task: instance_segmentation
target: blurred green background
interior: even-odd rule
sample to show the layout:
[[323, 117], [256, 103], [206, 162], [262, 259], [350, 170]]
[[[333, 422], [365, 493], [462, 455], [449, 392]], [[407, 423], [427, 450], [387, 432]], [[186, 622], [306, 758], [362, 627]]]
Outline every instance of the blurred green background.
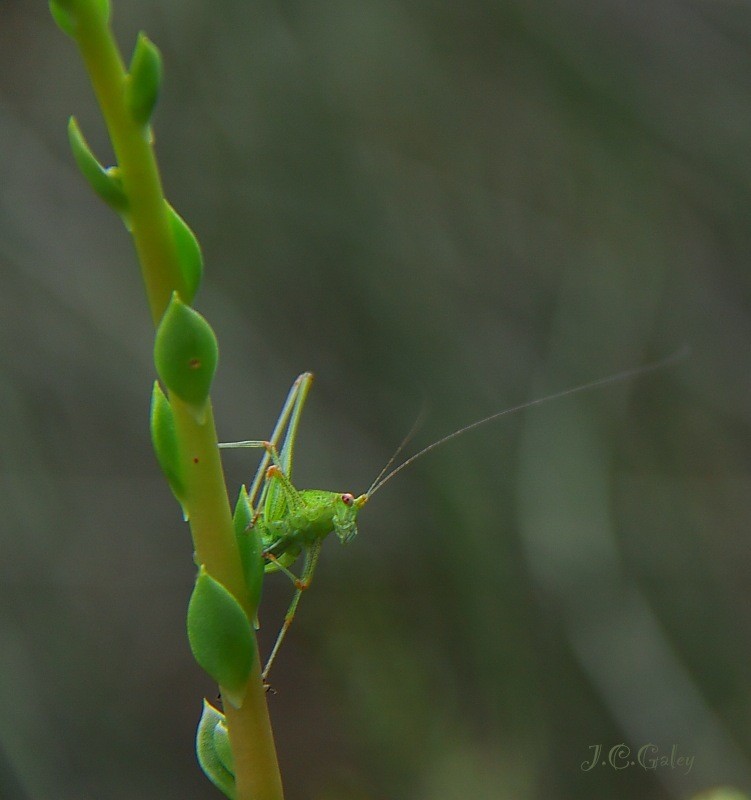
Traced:
[[[722, 784], [751, 788], [751, 480], [751, 296], [749, 292], [751, 165], [751, 6], [732, 0], [466, 0], [454, 3], [395, 0], [136, 0], [115, 5], [115, 29], [127, 54], [140, 27], [162, 48], [166, 86], [154, 123], [167, 196], [195, 229], [206, 251], [206, 281], [196, 304], [218, 331], [222, 357], [214, 394], [220, 436], [226, 440], [268, 436], [290, 382], [304, 369], [318, 375], [303, 421], [295, 478], [299, 486], [363, 492], [425, 404], [428, 412], [413, 449], [494, 410], [693, 347], [691, 358], [658, 374], [514, 415], [447, 445], [404, 472], [362, 512], [359, 538], [345, 550], [332, 539], [275, 670], [271, 708], [289, 800], [673, 800]], [[189, 535], [151, 454], [146, 418], [153, 373], [149, 319], [128, 235], [77, 174], [66, 146], [65, 119], [75, 112], [93, 148], [107, 161], [111, 153], [75, 46], [55, 29], [42, 2], [0, 1], [0, 243], [2, 334], [0, 349], [0, 799], [5, 800], [156, 800], [217, 797], [195, 765], [192, 740], [203, 697], [216, 691], [193, 662], [184, 635], [184, 614], [194, 575]], [[694, 762], [652, 769], [581, 766], [621, 742], [634, 752], [647, 743]], [[268, 650], [289, 598], [289, 582], [278, 576], [267, 583], [261, 635]], [[238, 450], [225, 458], [232, 490], [254, 472], [255, 454]]]

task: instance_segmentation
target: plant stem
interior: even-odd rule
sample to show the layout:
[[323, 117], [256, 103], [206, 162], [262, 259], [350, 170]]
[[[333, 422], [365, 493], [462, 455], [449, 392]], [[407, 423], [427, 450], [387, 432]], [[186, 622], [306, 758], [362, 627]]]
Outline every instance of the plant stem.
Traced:
[[97, 14], [86, 14], [83, 7], [79, 16], [78, 45], [106, 123], [129, 203], [129, 219], [154, 324], [158, 324], [174, 290], [185, 296], [185, 288], [167, 215], [160, 175], [150, 139], [149, 128], [134, 122], [124, 102], [126, 71], [111, 30]]
[[[179, 399], [172, 397], [171, 402], [180, 445], [186, 493], [186, 505], [198, 561], [237, 598], [252, 619], [253, 614], [248, 606], [248, 597], [236, 547], [212, 414], [210, 409], [205, 423], [198, 427], [192, 414]], [[244, 702], [239, 710], [227, 702], [223, 706], [235, 763], [236, 800], [282, 800], [283, 792], [261, 673], [257, 646], [255, 660], [249, 677]]]
[[[158, 324], [173, 292], [186, 294], [167, 212], [158, 168], [151, 143], [149, 127], [134, 122], [124, 102], [124, 90], [127, 73], [110, 28], [91, 3], [79, 2], [76, 9], [77, 19], [76, 39], [109, 131], [124, 189], [129, 201], [128, 219], [136, 247], [154, 325]], [[232, 520], [211, 408], [202, 424], [176, 396], [170, 395], [174, 415], [185, 482], [185, 503], [198, 562], [232, 593], [252, 618], [255, 610], [250, 608], [232, 524]], [[282, 800], [283, 792], [257, 654], [242, 708], [237, 710], [226, 704], [225, 715], [235, 763], [236, 800]]]

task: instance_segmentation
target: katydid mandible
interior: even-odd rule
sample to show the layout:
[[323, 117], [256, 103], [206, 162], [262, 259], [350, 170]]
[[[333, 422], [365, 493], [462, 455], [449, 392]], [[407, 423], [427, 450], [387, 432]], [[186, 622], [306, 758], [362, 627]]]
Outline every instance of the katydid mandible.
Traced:
[[[624, 371], [561, 391], [499, 411], [460, 428], [423, 448], [394, 468], [389, 469], [411, 436], [411, 431], [367, 490], [356, 496], [350, 493], [310, 489], [297, 490], [291, 481], [295, 444], [302, 410], [313, 381], [313, 373], [303, 373], [293, 383], [269, 440], [251, 440], [218, 444], [220, 448], [259, 448], [265, 451], [248, 492], [252, 515], [251, 526], [257, 529], [261, 539], [266, 572], [282, 572], [292, 581], [295, 591], [280, 631], [261, 675], [266, 681], [277, 654], [295, 615], [302, 593], [310, 586], [324, 539], [333, 531], [343, 545], [349, 542], [358, 534], [357, 517], [360, 510], [383, 486], [404, 469], [437, 447], [474, 429], [506, 415], [556, 399], [628, 380], [660, 369], [684, 357], [688, 353], [685, 348], [677, 353], [658, 362]], [[291, 572], [289, 567], [303, 553], [304, 563], [300, 578]]]

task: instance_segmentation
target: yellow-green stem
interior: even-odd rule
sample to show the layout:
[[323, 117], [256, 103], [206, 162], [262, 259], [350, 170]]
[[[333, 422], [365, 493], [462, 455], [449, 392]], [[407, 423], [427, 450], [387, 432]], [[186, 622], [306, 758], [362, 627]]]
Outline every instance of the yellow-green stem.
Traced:
[[160, 175], [151, 143], [148, 127], [138, 123], [133, 119], [124, 102], [126, 71], [111, 30], [96, 15], [80, 13], [77, 41], [107, 126], [129, 204], [129, 218], [153, 320], [157, 325], [175, 289], [185, 298], [186, 294], [165, 205]]
[[209, 407], [203, 424], [198, 424], [192, 411], [172, 393], [169, 400], [174, 416], [182, 463], [181, 470], [184, 481], [184, 503], [189, 519], [193, 541], [198, 563], [205, 565], [207, 571], [232, 593], [249, 614], [248, 600], [239, 556], [233, 530], [230, 507], [216, 441], [216, 435], [212, 411]]
[[[158, 323], [174, 291], [187, 296], [166, 211], [161, 181], [147, 128], [133, 121], [124, 101], [126, 71], [111, 30], [96, 13], [89, 13], [85, 3], [80, 3], [76, 39], [106, 122], [129, 204], [129, 219], [154, 324]], [[185, 506], [188, 513], [194, 545], [200, 563], [234, 595], [252, 617], [233, 531], [231, 515], [211, 408], [202, 424], [177, 397], [171, 396], [185, 479]], [[242, 708], [238, 710], [226, 704], [226, 720], [234, 757], [237, 800], [282, 800], [283, 793], [258, 657], [256, 657]]]
[[[198, 425], [192, 412], [177, 398], [172, 395], [171, 400], [180, 447], [185, 488], [186, 505], [198, 561], [237, 598], [252, 619], [255, 611], [249, 608], [247, 593], [235, 541], [212, 413], [210, 407], [203, 425]], [[257, 647], [256, 655], [242, 707], [238, 710], [225, 702], [225, 715], [234, 758], [237, 800], [276, 800], [284, 797], [261, 673]]]
[[249, 680], [247, 692], [242, 707], [236, 710], [228, 702], [223, 705], [234, 760], [237, 800], [249, 800], [257, 798], [283, 798], [283, 790], [276, 752], [261, 675], [261, 666], [256, 649], [256, 656]]

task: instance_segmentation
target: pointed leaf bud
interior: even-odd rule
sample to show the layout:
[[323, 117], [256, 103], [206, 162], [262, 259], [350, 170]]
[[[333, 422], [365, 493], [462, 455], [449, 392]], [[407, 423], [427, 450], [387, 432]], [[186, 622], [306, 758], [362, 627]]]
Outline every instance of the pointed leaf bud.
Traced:
[[69, 141], [74, 158], [82, 174], [99, 197], [116, 211], [122, 214], [128, 210], [128, 200], [117, 172], [104, 168], [93, 154], [81, 131], [75, 118], [71, 116], [68, 126]]
[[255, 652], [255, 641], [251, 626], [245, 613], [233, 595], [220, 583], [209, 575], [202, 565], [188, 607], [187, 624], [189, 643], [196, 661], [220, 686], [223, 698], [237, 708], [241, 707]]
[[125, 84], [125, 101], [135, 121], [140, 124], [146, 125], [149, 121], [158, 98], [162, 76], [162, 65], [160, 52], [144, 33], [140, 32], [134, 49], [129, 72]]
[[110, 9], [109, 0], [49, 0], [49, 6], [51, 14], [59, 28], [66, 34], [75, 39], [78, 32], [78, 20], [82, 14], [93, 15], [100, 18], [101, 23], [106, 25], [110, 17]]
[[228, 730], [226, 724], [226, 720], [223, 716], [216, 724], [214, 728], [214, 743], [215, 751], [222, 764], [233, 776], [235, 771], [234, 763], [234, 759], [229, 738]]
[[261, 593], [264, 575], [264, 562], [262, 554], [263, 547], [259, 530], [252, 525], [253, 519], [253, 513], [246, 488], [242, 485], [233, 516], [233, 523], [235, 535], [239, 550], [250, 601], [254, 616], [254, 627], [258, 629], [257, 616], [257, 610], [260, 604]]
[[165, 201], [176, 247], [181, 273], [186, 289], [187, 295], [185, 299], [188, 304], [192, 303], [201, 281], [203, 268], [203, 259], [199, 243], [194, 233], [185, 221], [174, 209], [170, 204]]
[[196, 737], [196, 751], [199, 764], [208, 778], [225, 796], [234, 800], [236, 795], [234, 774], [228, 769], [218, 755], [217, 748], [216, 730], [218, 726], [224, 724], [224, 715], [204, 700], [202, 714], [198, 727]]
[[76, 25], [75, 16], [68, 7], [71, 4], [62, 2], [62, 0], [49, 0], [49, 8], [52, 16], [55, 22], [62, 31], [67, 35], [75, 39], [76, 33]]
[[150, 428], [153, 447], [159, 464], [176, 498], [181, 502], [184, 495], [184, 491], [178, 439], [176, 432], [173, 412], [168, 400], [157, 381], [155, 381], [152, 393], [150, 416]]
[[183, 303], [175, 291], [156, 332], [154, 351], [154, 358], [157, 371], [162, 381], [172, 393], [186, 403], [194, 413], [199, 424], [203, 422], [210, 389], [218, 359], [218, 348], [215, 335], [207, 321], [198, 313]]

